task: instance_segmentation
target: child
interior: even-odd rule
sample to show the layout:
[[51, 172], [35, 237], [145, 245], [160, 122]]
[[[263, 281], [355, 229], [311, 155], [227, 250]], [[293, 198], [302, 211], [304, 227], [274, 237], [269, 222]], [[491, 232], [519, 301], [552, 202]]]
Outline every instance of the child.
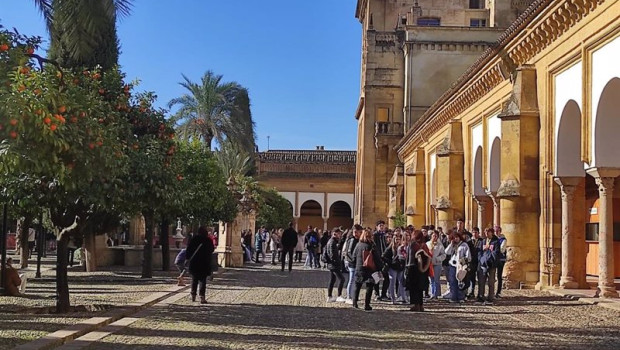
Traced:
[[181, 273], [180, 274], [177, 279], [178, 279], [178, 286], [185, 286], [184, 278], [186, 262], [186, 250], [185, 248], [180, 250], [180, 251], [177, 255], [174, 263], [179, 271]]

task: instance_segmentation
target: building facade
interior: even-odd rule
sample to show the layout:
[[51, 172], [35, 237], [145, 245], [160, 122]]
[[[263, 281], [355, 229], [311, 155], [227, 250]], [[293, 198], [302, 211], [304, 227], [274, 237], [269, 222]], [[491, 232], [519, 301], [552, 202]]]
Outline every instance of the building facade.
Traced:
[[[367, 226], [373, 226], [376, 220], [385, 219], [390, 203], [404, 204], [405, 193], [396, 189], [399, 176], [395, 166], [400, 163], [394, 147], [411, 127], [466, 69], [472, 65], [486, 49], [493, 45], [499, 36], [526, 6], [529, 1], [492, 0], [488, 1], [462, 0], [358, 0], [356, 14], [363, 28], [360, 97], [355, 117], [358, 122], [358, 160], [356, 170], [355, 221]], [[414, 215], [409, 223], [417, 223]], [[397, 212], [391, 212], [389, 216], [393, 217]]]
[[[395, 143], [394, 174], [387, 185], [393, 198], [380, 215], [402, 210], [414, 224], [432, 223], [445, 228], [453, 227], [457, 219], [464, 218], [468, 226], [488, 227], [498, 223], [508, 239], [508, 261], [504, 270], [504, 280], [508, 287], [531, 286], [539, 287], [586, 288], [586, 275], [598, 275], [598, 288], [601, 297], [619, 297], [614, 285], [614, 277], [620, 277], [620, 194], [619, 190], [620, 158], [615, 141], [620, 132], [620, 0], [535, 0], [510, 2], [528, 5], [521, 14], [429, 108], [409, 124]], [[364, 213], [364, 205], [375, 200], [372, 196], [357, 198], [356, 213]], [[406, 99], [394, 93], [394, 105]], [[369, 187], [381, 185], [371, 178]]]
[[296, 229], [304, 231], [308, 225], [325, 230], [340, 226], [350, 228], [353, 222], [354, 186], [356, 151], [330, 151], [319, 145], [316, 150], [272, 150], [258, 153], [258, 180], [261, 185], [275, 188], [289, 202]]

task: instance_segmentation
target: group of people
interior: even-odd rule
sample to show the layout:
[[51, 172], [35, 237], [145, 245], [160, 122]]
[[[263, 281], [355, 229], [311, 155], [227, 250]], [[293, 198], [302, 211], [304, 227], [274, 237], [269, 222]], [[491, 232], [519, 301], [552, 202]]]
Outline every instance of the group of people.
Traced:
[[[464, 229], [464, 222], [458, 219], [456, 227], [445, 232], [430, 225], [417, 230], [412, 226], [387, 230], [383, 221], [378, 221], [375, 230], [357, 225], [343, 233], [340, 228], [333, 229], [321, 257], [330, 271], [330, 277], [327, 293], [329, 302], [347, 302], [357, 309], [361, 290], [365, 286], [364, 310], [372, 310], [371, 303], [373, 291], [377, 301], [410, 304], [410, 311], [424, 311], [424, 300], [444, 298], [453, 303], [462, 303], [467, 298], [490, 305], [497, 298], [501, 297], [502, 273], [506, 258], [506, 238], [502, 235], [500, 227], [485, 229], [483, 235], [476, 226], [470, 232]], [[448, 283], [448, 291], [442, 295], [440, 278], [443, 273]], [[349, 274], [345, 297], [343, 270]], [[337, 296], [332, 293], [337, 280]]]

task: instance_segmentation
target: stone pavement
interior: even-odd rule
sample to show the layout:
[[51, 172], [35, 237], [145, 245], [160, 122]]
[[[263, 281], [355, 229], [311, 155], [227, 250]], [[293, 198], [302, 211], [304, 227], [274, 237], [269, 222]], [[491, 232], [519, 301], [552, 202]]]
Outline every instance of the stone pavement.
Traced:
[[374, 302], [372, 313], [353, 309], [347, 304], [327, 304], [325, 287], [329, 274], [323, 270], [294, 270], [291, 274], [264, 266], [251, 266], [241, 269], [231, 269], [215, 278], [208, 288], [208, 305], [190, 302], [187, 292], [180, 293], [150, 308], [64, 346], [63, 349], [169, 349], [188, 348], [211, 349], [440, 349], [500, 348], [620, 349], [620, 312], [539, 291], [526, 290], [506, 291], [504, 297], [493, 306], [470, 303], [454, 306], [443, 301], [427, 303], [427, 313], [410, 313], [405, 306]]

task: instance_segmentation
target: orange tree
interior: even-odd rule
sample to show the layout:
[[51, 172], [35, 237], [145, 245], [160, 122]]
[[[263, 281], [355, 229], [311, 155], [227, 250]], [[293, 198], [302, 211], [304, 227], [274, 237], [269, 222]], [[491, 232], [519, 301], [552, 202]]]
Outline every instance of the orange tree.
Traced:
[[38, 184], [38, 201], [40, 206], [48, 208], [58, 237], [57, 272], [58, 312], [64, 312], [69, 310], [69, 299], [67, 275], [67, 247], [70, 237], [80, 223], [84, 223], [90, 213], [96, 212], [101, 208], [111, 207], [113, 188], [119, 185], [116, 177], [126, 169], [126, 156], [122, 137], [127, 134], [128, 126], [123, 115], [129, 98], [122, 87], [121, 75], [113, 70], [107, 73], [105, 78], [97, 71], [67, 71], [36, 54], [39, 40], [26, 37], [0, 29], [0, 170], [7, 197], [14, 197], [20, 187], [20, 181]]

